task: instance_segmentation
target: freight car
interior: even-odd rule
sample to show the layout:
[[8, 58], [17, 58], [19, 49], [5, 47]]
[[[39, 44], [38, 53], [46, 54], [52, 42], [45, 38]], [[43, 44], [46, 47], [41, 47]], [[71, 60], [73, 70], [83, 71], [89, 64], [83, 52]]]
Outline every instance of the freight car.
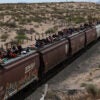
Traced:
[[79, 50], [84, 48], [89, 44], [99, 38], [100, 38], [100, 25], [97, 25], [97, 26], [75, 33], [69, 36], [65, 37], [61, 39], [60, 40], [48, 45], [46, 45], [43, 47], [38, 49], [34, 49], [29, 52], [29, 53], [21, 55], [20, 56], [13, 59], [8, 60], [6, 63], [0, 65], [0, 100], [3, 100], [8, 98], [16, 93], [21, 90], [28, 85], [33, 82], [43, 78], [48, 71], [52, 69], [57, 65], [64, 61], [64, 60], [69, 59], [70, 56], [72, 56], [79, 51]]
[[97, 39], [97, 37], [96, 28], [93, 28], [85, 31], [86, 37], [86, 45], [90, 44], [91, 42]]
[[38, 71], [40, 64], [39, 58], [39, 54], [35, 51], [33, 51], [29, 52], [29, 53], [25, 55], [21, 55], [21, 56], [14, 59], [10, 60], [1, 66], [4, 66], [2, 67], [4, 68], [0, 69], [1, 73], [0, 71], [0, 78], [3, 78], [1, 79], [0, 80], [0, 100], [2, 100], [2, 98], [3, 96], [5, 100], [6, 99], [14, 94], [20, 90], [25, 87], [29, 84], [35, 80], [38, 80]]
[[67, 39], [64, 38], [50, 45], [47, 45], [47, 46], [40, 49], [39, 52], [41, 57], [40, 61], [41, 59], [41, 63], [42, 65], [41, 66], [42, 70], [41, 71], [42, 73], [41, 74], [45, 73], [44, 74], [48, 72], [50, 70], [55, 66], [61, 62], [68, 58], [69, 47], [69, 43]]

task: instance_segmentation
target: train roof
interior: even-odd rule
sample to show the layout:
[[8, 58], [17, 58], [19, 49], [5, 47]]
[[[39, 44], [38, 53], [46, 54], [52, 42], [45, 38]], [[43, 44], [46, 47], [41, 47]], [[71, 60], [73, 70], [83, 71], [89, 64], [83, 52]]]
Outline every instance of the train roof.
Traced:
[[92, 29], [96, 27], [92, 27], [92, 28], [85, 29], [83, 30], [78, 31], [80, 32], [75, 32], [75, 33], [67, 37], [69, 37], [69, 38], [77, 35], [82, 33], [82, 32], [91, 30]]
[[63, 38], [59, 40], [54, 42], [54, 43], [49, 44], [42, 47], [38, 49], [36, 48], [33, 49], [35, 50], [32, 50], [29, 52], [28, 53], [19, 55], [15, 58], [7, 59], [7, 61], [6, 61], [2, 64], [0, 65], [3, 67], [15, 62], [25, 58], [26, 57], [31, 55], [37, 52], [38, 51], [43, 50], [52, 46], [56, 44], [60, 43], [60, 42], [65, 40], [65, 38]]
[[61, 42], [66, 40], [66, 38], [63, 38], [59, 39], [59, 40], [52, 43], [44, 46], [41, 48], [39, 48], [39, 51], [41, 51], [50, 47], [59, 43], [61, 43]]
[[22, 59], [35, 53], [36, 53], [36, 50], [32, 50], [27, 53], [25, 54], [22, 54], [18, 56], [15, 58], [9, 59], [2, 64], [1, 65], [1, 66], [5, 66], [14, 62]]
[[81, 33], [82, 32], [84, 31], [79, 31], [81, 32], [77, 32], [67, 37], [69, 37], [69, 38], [77, 35]]

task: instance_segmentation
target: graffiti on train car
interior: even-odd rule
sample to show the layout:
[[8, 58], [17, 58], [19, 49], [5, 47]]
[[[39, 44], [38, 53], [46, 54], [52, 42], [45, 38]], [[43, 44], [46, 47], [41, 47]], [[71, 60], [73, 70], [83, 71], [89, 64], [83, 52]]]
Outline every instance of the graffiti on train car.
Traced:
[[31, 70], [35, 67], [35, 62], [31, 64], [26, 67], [25, 68], [25, 73], [29, 72]]
[[12, 96], [13, 94], [17, 92], [17, 82], [13, 82], [15, 83], [7, 83], [6, 85], [6, 89], [5, 98], [9, 97], [7, 96]]
[[25, 68], [24, 76], [22, 77], [21, 78], [21, 79], [15, 82], [10, 82], [6, 83], [6, 89], [5, 98], [9, 98], [7, 97], [11, 96], [20, 90], [28, 85], [35, 80], [39, 79], [38, 78], [37, 76], [38, 74], [38, 70], [35, 66], [35, 63], [33, 63], [31, 64], [26, 67]]

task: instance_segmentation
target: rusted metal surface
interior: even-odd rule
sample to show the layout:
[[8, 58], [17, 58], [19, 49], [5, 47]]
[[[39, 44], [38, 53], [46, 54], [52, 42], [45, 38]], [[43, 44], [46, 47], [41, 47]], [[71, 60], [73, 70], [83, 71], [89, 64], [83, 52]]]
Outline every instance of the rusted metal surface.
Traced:
[[39, 56], [37, 53], [35, 53], [31, 55], [30, 56], [23, 59], [21, 59], [18, 61], [14, 63], [12, 63], [8, 65], [5, 66], [3, 72], [3, 79], [4, 77], [3, 81], [4, 79], [3, 83], [4, 82], [3, 84], [5, 88], [5, 95], [4, 97], [5, 99], [11, 96], [20, 90], [25, 87], [29, 84], [35, 80], [38, 80], [38, 69], [40, 65]]
[[92, 28], [86, 31], [86, 37], [87, 43], [86, 41], [87, 45], [93, 41], [97, 39], [97, 35], [96, 30], [95, 28]]
[[48, 48], [44, 49], [41, 51], [43, 58], [45, 69], [45, 74], [47, 72], [55, 66], [64, 60], [68, 58], [69, 46], [68, 40], [66, 39], [65, 39], [61, 41], [60, 42], [55, 44], [56, 45], [53, 45]]
[[84, 48], [85, 44], [85, 33], [83, 32], [78, 33], [80, 34], [77, 33], [69, 37], [70, 38], [71, 46], [71, 51], [72, 55], [79, 51], [80, 49]]

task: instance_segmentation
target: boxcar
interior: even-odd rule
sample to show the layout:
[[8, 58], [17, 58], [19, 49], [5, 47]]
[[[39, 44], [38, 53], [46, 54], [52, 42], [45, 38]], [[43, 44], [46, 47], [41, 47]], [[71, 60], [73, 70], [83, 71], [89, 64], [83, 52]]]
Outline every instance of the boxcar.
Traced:
[[86, 44], [88, 45], [89, 44], [95, 40], [97, 39], [97, 37], [96, 28], [92, 28], [90, 29], [85, 31], [86, 35], [86, 40], [87, 40]]
[[96, 26], [97, 38], [99, 38], [100, 36], [100, 25], [98, 25]]
[[68, 58], [69, 47], [69, 43], [67, 39], [63, 39], [55, 43], [43, 48], [40, 50], [41, 56], [43, 60], [43, 63], [42, 61], [44, 68], [44, 73], [45, 73], [52, 69], [53, 67], [54, 69], [54, 65], [55, 66], [63, 61]]
[[85, 32], [82, 31], [82, 32], [77, 33], [73, 34], [70, 36], [69, 37], [71, 45], [71, 53], [72, 55], [79, 51], [80, 49], [84, 48], [85, 44], [85, 39], [86, 41], [85, 36]]
[[12, 60], [13, 61], [8, 61], [7, 63], [2, 66], [4, 66], [3, 73], [3, 77], [4, 79], [3, 78], [4, 84], [3, 82], [5, 90], [5, 94], [4, 98], [6, 99], [14, 94], [28, 85], [35, 80], [38, 80], [38, 75], [39, 61], [39, 57], [38, 53], [34, 52], [31, 52], [25, 55], [23, 55], [14, 59], [14, 61]]

